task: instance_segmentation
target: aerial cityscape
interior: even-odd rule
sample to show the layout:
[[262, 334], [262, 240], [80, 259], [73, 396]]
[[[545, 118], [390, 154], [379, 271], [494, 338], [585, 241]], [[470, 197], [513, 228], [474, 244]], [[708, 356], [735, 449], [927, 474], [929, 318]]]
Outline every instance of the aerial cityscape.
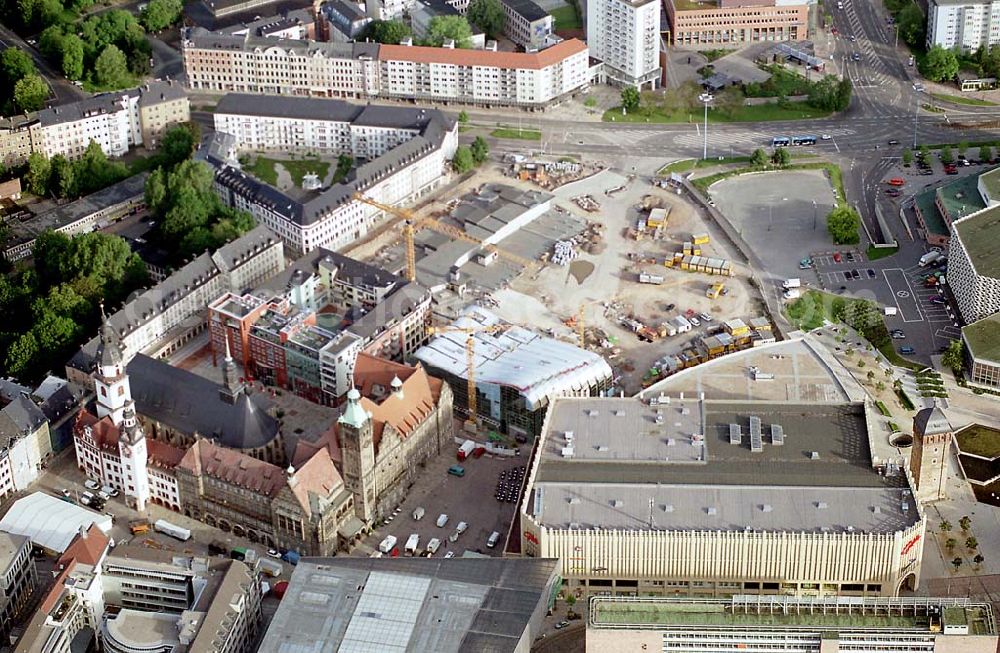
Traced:
[[0, 448], [0, 653], [493, 653], [1000, 652], [1000, 0], [10, 0], [0, 3]]

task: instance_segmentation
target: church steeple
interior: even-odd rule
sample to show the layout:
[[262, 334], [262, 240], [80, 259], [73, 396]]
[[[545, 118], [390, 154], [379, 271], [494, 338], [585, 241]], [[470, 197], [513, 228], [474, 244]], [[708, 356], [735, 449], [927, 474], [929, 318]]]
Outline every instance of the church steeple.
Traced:
[[125, 361], [121, 339], [110, 324], [102, 302], [101, 307], [102, 322], [96, 354], [97, 368], [94, 376], [97, 399], [97, 412], [99, 417], [109, 416], [116, 425], [121, 425], [126, 403], [132, 401], [128, 377], [125, 371]]
[[219, 391], [220, 397], [229, 404], [235, 404], [235, 403], [244, 390], [244, 386], [239, 376], [239, 371], [231, 355], [228, 336], [225, 339], [225, 360], [223, 366], [223, 386]]
[[147, 442], [141, 426], [137, 420], [133, 401], [129, 398], [125, 403], [122, 413], [118, 446], [122, 467], [126, 503], [140, 512], [144, 512], [151, 493], [149, 479]]

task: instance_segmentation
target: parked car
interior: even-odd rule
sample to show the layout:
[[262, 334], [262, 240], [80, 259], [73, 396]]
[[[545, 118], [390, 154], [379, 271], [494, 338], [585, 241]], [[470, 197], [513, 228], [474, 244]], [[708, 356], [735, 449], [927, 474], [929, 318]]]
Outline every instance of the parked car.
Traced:
[[842, 261], [842, 257], [841, 253], [837, 252], [836, 251], [833, 255], [833, 259], [835, 263], [839, 263]]
[[280, 552], [274, 549], [268, 549], [267, 551], [267, 555], [273, 558], [275, 558], [280, 559], [282, 556]]
[[699, 327], [701, 323], [699, 319], [696, 317], [691, 316], [693, 317], [688, 318], [688, 320], [691, 324], [691, 325], [695, 327]]
[[453, 476], [462, 477], [465, 475], [465, 470], [463, 466], [457, 465], [451, 465], [448, 470], [448, 474]]
[[911, 355], [915, 353], [915, 349], [913, 347], [905, 346], [900, 348], [900, 350], [899, 350], [901, 354], [909, 354]]
[[569, 625], [569, 621], [564, 620], [559, 622], [555, 625], [555, 629], [560, 630], [568, 626]]
[[930, 302], [937, 305], [942, 305], [946, 304], [946, 299], [939, 295], [930, 297]]
[[709, 315], [703, 312], [699, 314], [700, 319], [705, 322], [711, 322], [713, 318]]
[[855, 269], [851, 271], [852, 277], [855, 281], [856, 280], [860, 279], [860, 274], [859, 270]]
[[101, 485], [96, 481], [92, 479], [87, 479], [84, 483], [85, 488], [89, 490], [95, 491], [100, 489]]
[[878, 276], [877, 275], [874, 269], [869, 269], [868, 268], [867, 273], [870, 279], [874, 279]]

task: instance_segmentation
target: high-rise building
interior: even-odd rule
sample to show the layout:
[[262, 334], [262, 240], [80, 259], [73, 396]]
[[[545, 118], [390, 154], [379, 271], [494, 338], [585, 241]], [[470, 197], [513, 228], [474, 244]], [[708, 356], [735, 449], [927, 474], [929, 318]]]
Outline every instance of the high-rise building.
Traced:
[[971, 51], [983, 46], [989, 47], [1000, 42], [1000, 0], [929, 0], [927, 14], [926, 44], [929, 49], [936, 45], [947, 49], [958, 48], [964, 51]]
[[962, 318], [969, 324], [1000, 311], [1000, 207], [993, 198], [985, 209], [956, 221], [952, 224], [948, 250], [948, 285], [952, 290]]
[[659, 63], [660, 39], [660, 3], [655, 0], [593, 0], [587, 3], [587, 42], [591, 57], [602, 60], [609, 83], [616, 85], [655, 89], [659, 86], [661, 71]]

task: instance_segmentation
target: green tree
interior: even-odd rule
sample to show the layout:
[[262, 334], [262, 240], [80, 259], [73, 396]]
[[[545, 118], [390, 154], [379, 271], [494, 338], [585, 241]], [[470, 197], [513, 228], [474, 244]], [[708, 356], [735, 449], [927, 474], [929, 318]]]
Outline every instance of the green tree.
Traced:
[[946, 520], [942, 520], [939, 525], [940, 531], [944, 532], [948, 532], [952, 530], [952, 524]]
[[745, 103], [745, 98], [741, 89], [736, 86], [728, 86], [715, 96], [715, 104], [718, 110], [728, 117], [733, 118], [742, 109]]
[[486, 161], [489, 153], [489, 148], [485, 139], [481, 136], [477, 136], [472, 144], [470, 148], [473, 160], [477, 166]]
[[926, 161], [930, 155], [930, 151], [927, 145], [919, 145], [918, 151], [920, 158]]
[[29, 332], [20, 335], [10, 347], [4, 361], [7, 373], [18, 378], [31, 378], [38, 372], [34, 372], [39, 354], [39, 348], [38, 343], [34, 335]]
[[853, 89], [852, 81], [847, 76], [838, 83], [836, 110], [841, 111], [846, 110], [850, 105]]
[[957, 153], [964, 156], [969, 148], [969, 143], [965, 140], [961, 140], [957, 146]]
[[471, 48], [472, 31], [468, 21], [464, 16], [456, 15], [443, 15], [433, 17], [429, 24], [426, 41], [428, 45], [439, 47], [449, 40], [454, 41], [455, 47], [463, 49]]
[[860, 224], [860, 219], [856, 211], [852, 208], [848, 206], [837, 206], [827, 215], [827, 227], [830, 234], [836, 244], [855, 244], [861, 241], [858, 231]]
[[963, 532], [968, 532], [971, 526], [971, 519], [967, 514], [959, 519], [959, 526]]
[[955, 557], [952, 561], [952, 565], [954, 566], [956, 570], [962, 566], [963, 562], [962, 558], [960, 557]]
[[63, 56], [63, 40], [66, 35], [61, 25], [51, 25], [42, 31], [38, 40], [38, 48], [43, 55], [52, 62], [61, 63]]
[[828, 111], [833, 111], [838, 109], [840, 104], [840, 90], [839, 81], [834, 75], [826, 75], [820, 80], [812, 84], [809, 91], [807, 101], [811, 106]]
[[897, 15], [897, 27], [899, 36], [903, 41], [912, 46], [917, 45], [922, 45], [924, 41], [925, 29], [925, 20], [922, 10], [913, 2], [909, 2]]
[[969, 536], [965, 542], [966, 548], [970, 550], [975, 550], [978, 546], [978, 542], [977, 538], [973, 536]]
[[948, 164], [954, 162], [954, 156], [952, 150], [949, 146], [944, 146], [940, 151], [940, 159], [944, 164]]
[[171, 169], [181, 162], [192, 156], [200, 141], [200, 129], [197, 123], [190, 122], [172, 127], [164, 134], [160, 144], [160, 152], [164, 166]]
[[95, 81], [103, 87], [115, 88], [125, 85], [130, 81], [127, 61], [125, 56], [116, 45], [108, 45], [101, 53], [94, 63], [94, 69]]
[[766, 168], [769, 162], [769, 157], [763, 148], [756, 148], [751, 155], [751, 164], [756, 168]]
[[957, 545], [957, 540], [954, 538], [948, 538], [945, 543], [946, 548], [950, 551], [954, 549]]
[[458, 173], [463, 174], [472, 170], [475, 165], [474, 159], [471, 150], [468, 146], [463, 145], [458, 147], [453, 158], [452, 163], [453, 166]]
[[91, 141], [80, 159], [73, 163], [77, 192], [81, 195], [87, 195], [124, 179], [129, 175], [129, 170], [123, 163], [109, 161], [101, 148], [95, 141]]
[[911, 166], [913, 159], [913, 154], [911, 149], [907, 148], [902, 151], [902, 161], [905, 166]]
[[491, 39], [503, 34], [506, 20], [506, 13], [500, 0], [472, 0], [468, 6], [467, 17], [469, 22], [479, 27]]
[[369, 25], [364, 36], [373, 41], [384, 44], [399, 44], [402, 40], [411, 35], [410, 27], [403, 22], [398, 20], [374, 20]]
[[986, 163], [993, 160], [993, 148], [989, 145], [982, 145], [979, 150], [979, 159], [982, 163]]
[[984, 556], [980, 553], [976, 553], [978, 554], [973, 558], [973, 562], [977, 565], [982, 565], [982, 564], [985, 560]]
[[84, 71], [84, 48], [82, 40], [74, 34], [68, 34], [62, 39], [61, 46], [61, 66], [63, 74], [70, 80], [78, 80], [82, 79]]
[[959, 62], [957, 56], [954, 52], [939, 45], [936, 45], [927, 52], [922, 71], [923, 75], [932, 81], [939, 82], [953, 79], [959, 70]]
[[869, 381], [873, 381], [875, 377], [875, 373], [873, 370], [869, 370], [866, 377]]
[[458, 115], [458, 123], [465, 124], [469, 122], [469, 117], [466, 111], [462, 110]]
[[75, 174], [73, 166], [63, 155], [59, 154], [50, 159], [49, 193], [62, 198], [71, 198], [76, 197], [76, 189]]
[[640, 102], [640, 95], [638, 90], [635, 87], [627, 86], [621, 90], [621, 99], [622, 107], [629, 113], [633, 113], [639, 108]]
[[787, 148], [779, 147], [774, 149], [771, 159], [773, 164], [782, 167], [789, 165], [791, 162], [791, 154]]
[[49, 181], [51, 176], [51, 168], [49, 160], [42, 154], [37, 152], [30, 154], [28, 160], [27, 187], [30, 192], [36, 195], [44, 197], [48, 194]]
[[22, 50], [14, 47], [11, 47], [4, 50], [0, 56], [0, 69], [3, 75], [3, 80], [9, 89], [20, 80], [31, 75], [37, 75], [37, 70], [33, 61], [29, 55]]
[[961, 370], [964, 364], [964, 348], [961, 340], [953, 340], [948, 345], [942, 356], [942, 364], [947, 367], [956, 371]]
[[145, 29], [151, 32], [157, 32], [166, 28], [178, 21], [179, 21], [183, 8], [182, 0], [150, 0], [141, 15], [140, 20]]
[[885, 382], [879, 381], [875, 384], [875, 389], [878, 394], [880, 394], [884, 391], [886, 387], [884, 383]]
[[45, 106], [45, 102], [49, 95], [49, 89], [42, 77], [32, 74], [18, 80], [14, 86], [14, 102], [18, 110], [25, 112], [37, 111]]

